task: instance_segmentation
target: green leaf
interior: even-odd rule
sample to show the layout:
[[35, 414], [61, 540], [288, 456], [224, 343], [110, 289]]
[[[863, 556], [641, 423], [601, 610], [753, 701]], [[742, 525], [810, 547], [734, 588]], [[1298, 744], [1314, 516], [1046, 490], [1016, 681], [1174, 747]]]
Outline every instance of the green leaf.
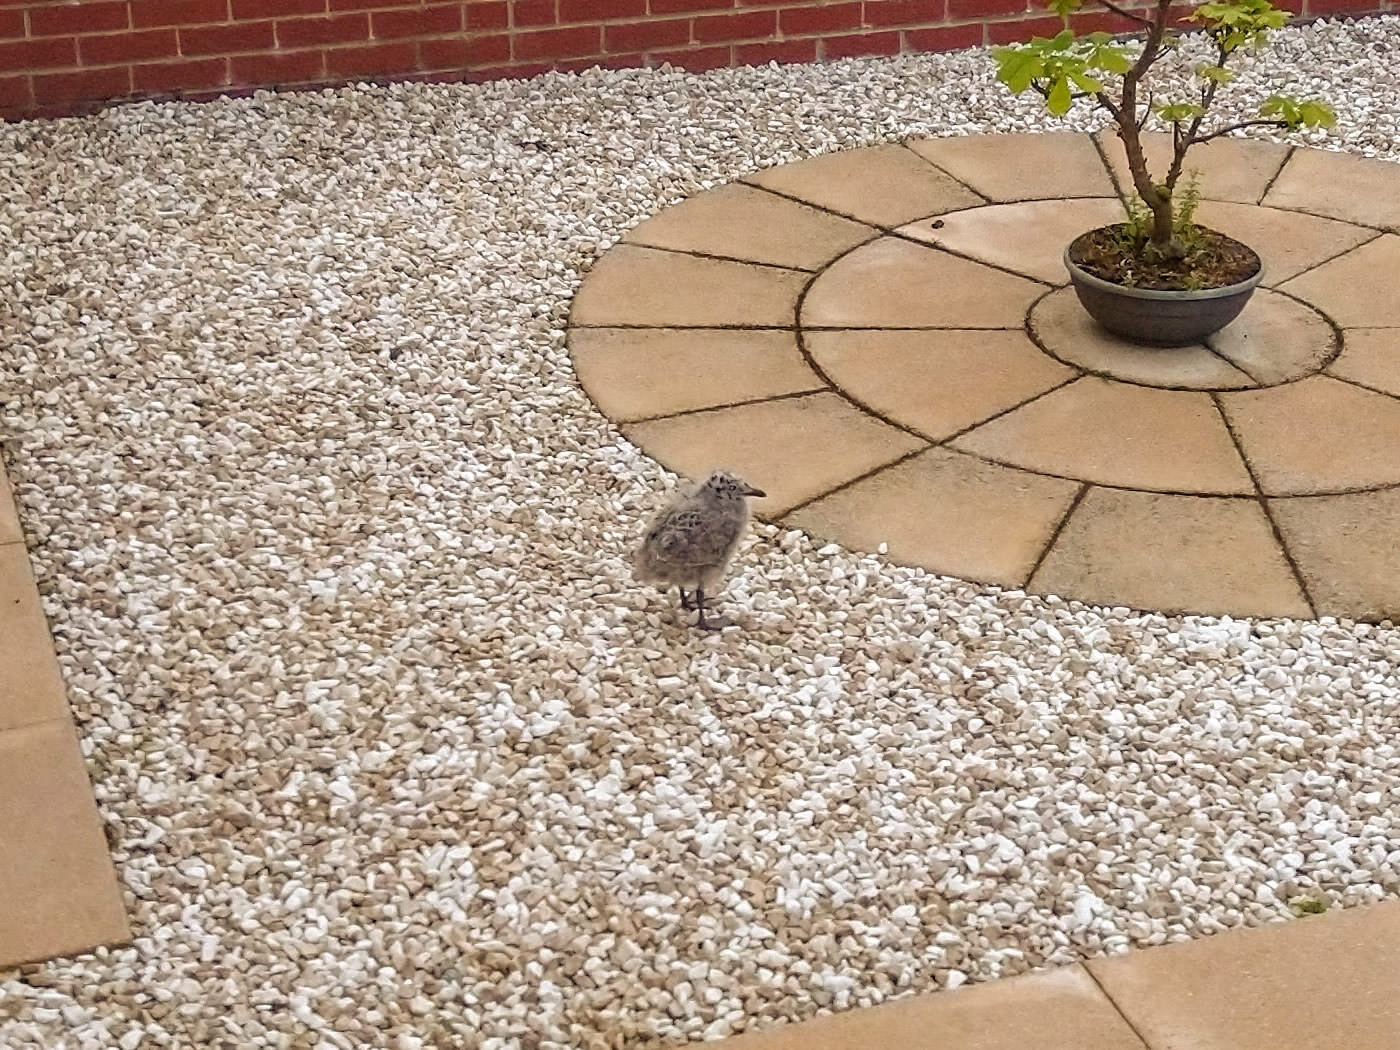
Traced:
[[1201, 105], [1192, 103], [1159, 104], [1154, 111], [1163, 119], [1172, 123], [1177, 123], [1187, 121], [1204, 114], [1204, 109]]
[[1097, 79], [1086, 73], [1078, 71], [1069, 71], [1068, 76], [1073, 82], [1076, 89], [1082, 92], [1093, 93], [1102, 90], [1103, 84]]
[[1335, 125], [1336, 121], [1335, 112], [1330, 105], [1320, 100], [1306, 100], [1299, 105], [1298, 110], [1300, 121], [1304, 126], [1329, 128]]
[[1335, 123], [1335, 113], [1330, 105], [1320, 100], [1309, 100], [1301, 101], [1288, 96], [1275, 95], [1267, 99], [1261, 106], [1259, 112], [1261, 116], [1278, 120], [1293, 129], [1301, 127], [1332, 127]]
[[1237, 24], [1239, 20], [1245, 16], [1245, 11], [1241, 5], [1232, 3], [1206, 3], [1197, 6], [1188, 19], [1208, 26]]
[[1246, 44], [1262, 45], [1270, 31], [1285, 26], [1292, 16], [1289, 12], [1277, 8], [1268, 0], [1228, 0], [1228, 2], [1210, 2], [1198, 5], [1188, 18], [1199, 23], [1227, 54]]
[[1068, 18], [1068, 16], [1079, 9], [1082, 5], [1082, 0], [1048, 0], [1047, 7], [1049, 10], [1063, 18]]
[[1040, 53], [1027, 45], [999, 47], [992, 54], [998, 65], [997, 78], [1016, 94], [1020, 94], [1029, 88], [1033, 82], [1044, 70], [1044, 60]]
[[1112, 74], [1122, 75], [1131, 69], [1132, 63], [1124, 49], [1117, 45], [1107, 43], [1102, 45], [1095, 47], [1086, 60], [1088, 68], [1099, 69]]
[[1228, 83], [1234, 79], [1234, 73], [1220, 66], [1207, 64], [1198, 67], [1195, 71], [1197, 76], [1220, 84]]
[[1262, 117], [1274, 118], [1292, 124], [1298, 119], [1298, 102], [1290, 97], [1275, 95], [1268, 98], [1260, 107], [1259, 112]]
[[1052, 85], [1047, 98], [1047, 107], [1051, 114], [1058, 116], [1062, 116], [1068, 112], [1072, 104], [1072, 95], [1068, 80], [1060, 76]]

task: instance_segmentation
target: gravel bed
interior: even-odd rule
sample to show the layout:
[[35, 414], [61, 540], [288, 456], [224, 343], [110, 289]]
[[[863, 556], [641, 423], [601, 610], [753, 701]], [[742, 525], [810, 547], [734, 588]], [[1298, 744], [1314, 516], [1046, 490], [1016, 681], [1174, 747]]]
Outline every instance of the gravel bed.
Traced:
[[[81, 1047], [606, 1048], [687, 1041], [1287, 916], [1298, 897], [1344, 906], [1400, 894], [1400, 730], [1394, 626], [1142, 615], [967, 585], [759, 526], [720, 606], [744, 626], [717, 636], [693, 633], [663, 597], [630, 582], [629, 550], [676, 480], [628, 444], [578, 390], [562, 342], [568, 300], [597, 253], [662, 206], [764, 165], [901, 137], [1036, 128], [1046, 123], [1030, 99], [1013, 101], [993, 82], [984, 53], [714, 72], [601, 72], [486, 85], [403, 85], [202, 104], [139, 104], [92, 117], [0, 128], [0, 430], [137, 936], [133, 946], [0, 974], [0, 1044], [11, 1050]], [[1399, 20], [1290, 29], [1240, 76], [1250, 102], [1279, 89], [1331, 91], [1342, 118], [1330, 146], [1400, 160]]]

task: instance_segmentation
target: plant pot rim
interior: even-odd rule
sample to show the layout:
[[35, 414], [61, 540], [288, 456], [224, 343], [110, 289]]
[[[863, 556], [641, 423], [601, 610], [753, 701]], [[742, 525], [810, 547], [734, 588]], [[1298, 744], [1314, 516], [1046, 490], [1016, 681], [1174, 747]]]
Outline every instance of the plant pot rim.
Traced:
[[1070, 252], [1077, 237], [1063, 250], [1062, 259], [1068, 271], [1074, 275], [1074, 279], [1092, 287], [1124, 297], [1148, 300], [1189, 300], [1196, 301], [1228, 297], [1258, 286], [1265, 276], [1265, 269], [1262, 259], [1258, 268], [1252, 276], [1242, 281], [1216, 288], [1171, 290], [1143, 289], [1108, 281], [1089, 272], [1071, 259]]

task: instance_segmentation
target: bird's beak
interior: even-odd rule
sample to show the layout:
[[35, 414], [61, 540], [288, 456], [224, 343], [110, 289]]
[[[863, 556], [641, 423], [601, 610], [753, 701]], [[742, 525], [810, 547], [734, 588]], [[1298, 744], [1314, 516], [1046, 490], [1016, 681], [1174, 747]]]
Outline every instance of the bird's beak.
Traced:
[[763, 498], [767, 495], [765, 491], [751, 486], [746, 486], [744, 494], [747, 496]]

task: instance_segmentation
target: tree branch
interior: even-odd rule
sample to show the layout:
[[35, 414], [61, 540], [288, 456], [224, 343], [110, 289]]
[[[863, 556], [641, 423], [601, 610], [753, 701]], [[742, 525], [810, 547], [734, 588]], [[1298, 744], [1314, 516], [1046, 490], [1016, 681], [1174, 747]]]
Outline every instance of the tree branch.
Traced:
[[1097, 0], [1100, 5], [1111, 12], [1124, 18], [1144, 26], [1152, 26], [1152, 19], [1148, 17], [1126, 9], [1109, 0]]
[[1119, 122], [1120, 109], [1106, 93], [1102, 91], [1094, 92], [1094, 97], [1098, 104], [1107, 111], [1114, 118], [1115, 122]]
[[[1174, 123], [1173, 155], [1165, 183], [1168, 193], [1173, 192], [1182, 171], [1185, 155], [1190, 146], [1199, 140], [1197, 136], [1206, 114], [1209, 110], [1220, 85], [1220, 81], [1209, 78], [1201, 91], [1200, 111], [1183, 132], [1179, 123]], [[1223, 70], [1233, 53], [1218, 38], [1214, 40], [1216, 47], [1216, 66]]]
[[1194, 135], [1188, 141], [1187, 146], [1205, 143], [1239, 129], [1255, 126], [1265, 126], [1283, 128], [1290, 127], [1289, 123], [1283, 120], [1259, 118], [1232, 124], [1205, 135]]
[[[1075, 91], [1070, 94], [1071, 101], [1075, 101], [1087, 98], [1093, 98], [1098, 99], [1102, 92]], [[1034, 81], [1031, 86], [1034, 90], [1044, 98], [1048, 100], [1049, 96], [1049, 90], [1041, 81]]]

